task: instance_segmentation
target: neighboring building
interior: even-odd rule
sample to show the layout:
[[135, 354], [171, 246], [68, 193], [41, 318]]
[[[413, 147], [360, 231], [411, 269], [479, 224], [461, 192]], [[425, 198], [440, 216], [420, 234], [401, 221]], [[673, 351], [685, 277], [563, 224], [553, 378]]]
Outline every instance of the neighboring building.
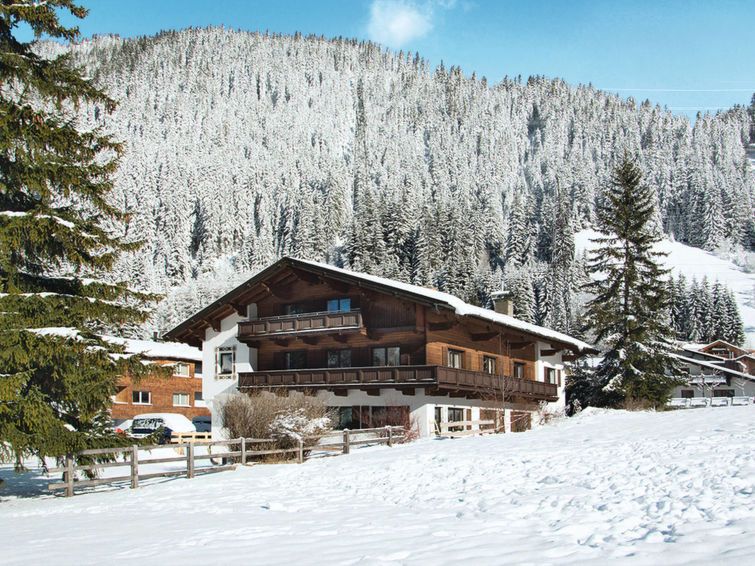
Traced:
[[755, 351], [746, 349], [729, 343], [722, 340], [717, 340], [709, 344], [685, 344], [679, 353], [689, 358], [702, 360], [747, 374], [751, 375], [755, 375]]
[[[213, 432], [219, 434], [218, 410], [224, 396], [239, 391], [305, 392], [321, 396], [328, 405], [338, 409], [341, 427], [360, 428], [389, 424], [416, 423], [423, 437], [433, 433], [438, 423], [495, 418], [508, 429], [522, 428], [541, 401], [564, 407], [564, 361], [594, 350], [590, 345], [564, 334], [518, 320], [509, 315], [469, 305], [452, 295], [319, 263], [284, 257], [167, 333], [166, 338], [203, 347], [203, 395], [213, 413]], [[508, 301], [498, 301], [499, 309], [511, 305]]]
[[687, 381], [685, 385], [675, 387], [671, 395], [672, 399], [718, 398], [755, 397], [755, 375], [750, 374], [732, 369], [715, 360], [708, 360], [699, 355], [696, 358], [686, 355], [686, 351], [674, 355], [681, 366]]
[[200, 416], [209, 416], [210, 413], [202, 397], [202, 351], [185, 344], [109, 338], [115, 342], [124, 345], [127, 354], [140, 354], [151, 363], [162, 366], [171, 366], [173, 375], [168, 377], [160, 376], [142, 378], [136, 384], [127, 376], [122, 377], [118, 386], [118, 391], [113, 400], [111, 415], [116, 425], [141, 413], [179, 413], [191, 419]]

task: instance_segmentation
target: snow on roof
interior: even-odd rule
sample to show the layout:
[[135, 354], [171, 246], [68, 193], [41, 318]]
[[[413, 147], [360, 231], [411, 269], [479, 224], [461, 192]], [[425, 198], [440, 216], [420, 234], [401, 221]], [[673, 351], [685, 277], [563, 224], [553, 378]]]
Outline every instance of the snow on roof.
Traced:
[[339, 268], [328, 264], [296, 258], [296, 261], [326, 270], [339, 273], [421, 296], [434, 302], [444, 303], [453, 308], [457, 315], [475, 317], [516, 329], [538, 336], [547, 340], [552, 340], [573, 346], [580, 352], [593, 350], [596, 348], [587, 343], [557, 331], [526, 322], [513, 317], [496, 312], [492, 310], [468, 304], [453, 295], [443, 292], [368, 274]]
[[127, 354], [139, 354], [145, 357], [156, 359], [170, 359], [200, 361], [202, 360], [202, 353], [200, 349], [186, 344], [175, 342], [160, 342], [112, 337], [105, 337], [106, 340], [116, 344], [123, 345]]
[[731, 369], [717, 364], [704, 361], [697, 359], [689, 358], [673, 352], [671, 355], [683, 362], [718, 371], [730, 374], [739, 377], [755, 381], [755, 376]]

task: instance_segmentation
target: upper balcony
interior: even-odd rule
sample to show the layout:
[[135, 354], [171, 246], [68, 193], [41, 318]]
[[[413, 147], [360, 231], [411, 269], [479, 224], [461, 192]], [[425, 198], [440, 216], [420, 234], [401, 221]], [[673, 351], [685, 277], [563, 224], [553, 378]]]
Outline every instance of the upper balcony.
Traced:
[[520, 398], [530, 401], [558, 401], [558, 390], [556, 385], [532, 380], [440, 366], [422, 365], [418, 366], [391, 366], [307, 369], [260, 371], [239, 374], [238, 389], [245, 390], [282, 388], [308, 390], [322, 389], [331, 390], [357, 389], [374, 390], [384, 388], [404, 388], [425, 387], [443, 394], [451, 394], [493, 400]]
[[307, 334], [339, 334], [363, 331], [364, 326], [361, 312], [357, 309], [346, 311], [329, 311], [276, 316], [243, 321], [238, 324], [238, 339], [242, 341], [290, 337]]

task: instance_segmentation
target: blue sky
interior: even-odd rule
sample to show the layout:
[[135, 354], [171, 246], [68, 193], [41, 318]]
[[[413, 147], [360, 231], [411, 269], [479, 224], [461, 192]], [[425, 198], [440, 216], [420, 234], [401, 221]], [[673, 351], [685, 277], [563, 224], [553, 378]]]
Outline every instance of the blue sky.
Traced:
[[223, 25], [240, 29], [353, 37], [376, 40], [391, 48], [417, 51], [434, 64], [459, 65], [468, 75], [474, 71], [494, 82], [506, 75], [562, 77], [572, 83], [591, 83], [598, 87], [670, 107], [674, 112], [694, 116], [699, 109], [712, 111], [738, 103], [747, 105], [755, 89], [755, 0], [421, 0], [126, 0], [83, 0], [91, 15], [79, 25], [83, 35], [114, 33], [124, 36], [149, 35], [164, 29], [179, 29], [191, 26]]

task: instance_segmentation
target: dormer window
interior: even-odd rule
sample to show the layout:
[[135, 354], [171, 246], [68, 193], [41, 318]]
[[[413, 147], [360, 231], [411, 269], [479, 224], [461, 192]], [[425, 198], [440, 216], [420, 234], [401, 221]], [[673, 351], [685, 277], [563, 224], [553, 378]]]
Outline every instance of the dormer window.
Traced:
[[327, 312], [347, 312], [351, 310], [351, 298], [338, 298], [328, 300], [327, 305]]

